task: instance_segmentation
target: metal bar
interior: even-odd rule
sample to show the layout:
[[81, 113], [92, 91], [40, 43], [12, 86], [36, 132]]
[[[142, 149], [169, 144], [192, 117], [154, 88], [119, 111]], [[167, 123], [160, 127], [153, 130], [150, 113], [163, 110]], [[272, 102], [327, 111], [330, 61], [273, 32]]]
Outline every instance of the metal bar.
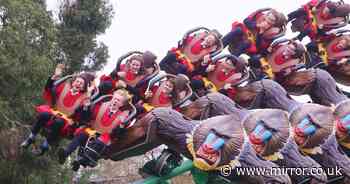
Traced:
[[172, 172], [165, 176], [159, 177], [155, 176], [151, 176], [147, 178], [140, 180], [137, 181], [132, 183], [133, 184], [157, 184], [162, 183], [160, 184], [167, 183], [167, 179], [168, 180], [172, 178], [182, 174], [186, 172], [191, 170], [193, 167], [192, 161], [190, 160], [186, 160], [182, 165], [174, 169]]

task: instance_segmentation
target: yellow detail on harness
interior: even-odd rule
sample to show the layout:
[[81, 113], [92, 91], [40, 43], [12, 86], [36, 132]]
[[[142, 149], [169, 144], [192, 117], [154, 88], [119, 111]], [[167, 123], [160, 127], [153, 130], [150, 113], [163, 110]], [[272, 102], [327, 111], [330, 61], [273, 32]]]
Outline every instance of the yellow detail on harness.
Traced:
[[65, 114], [64, 113], [57, 110], [51, 109], [51, 113], [52, 112], [54, 116], [57, 116], [65, 120], [69, 125], [73, 125], [74, 123], [74, 121]]
[[212, 92], [217, 92], [218, 90], [215, 84], [209, 80], [205, 77], [203, 77], [202, 80], [204, 83], [205, 87], [211, 91]]
[[144, 109], [148, 112], [154, 109], [155, 107], [148, 103], [144, 103], [143, 105]]
[[321, 148], [322, 147], [316, 146], [318, 147], [310, 148], [302, 148], [300, 149], [303, 154], [306, 155], [311, 155], [322, 154], [323, 152]]
[[323, 44], [321, 43], [318, 44], [318, 48], [320, 55], [320, 56], [324, 64], [325, 63], [327, 66], [329, 63], [327, 51]]
[[256, 39], [253, 33], [248, 29], [247, 30], [246, 34], [247, 32], [246, 36], [247, 34], [247, 38], [250, 42], [251, 43], [254, 45], [256, 44]]
[[192, 63], [191, 59], [190, 59], [184, 54], [179, 50], [178, 51], [177, 49], [176, 54], [179, 60], [180, 59], [185, 61], [187, 66], [188, 66], [190, 71], [193, 71], [194, 67]]
[[271, 65], [268, 63], [267, 59], [263, 57], [264, 58], [260, 58], [260, 61], [261, 67], [264, 73], [268, 75], [269, 79], [274, 79], [274, 73], [273, 73]]
[[342, 141], [339, 141], [340, 145], [344, 146], [345, 148], [350, 149], [350, 143]]
[[85, 131], [89, 136], [90, 137], [95, 137], [97, 133], [97, 131], [91, 128], [86, 128]]
[[317, 21], [315, 13], [316, 13], [316, 9], [314, 6], [311, 10], [310, 8], [308, 12], [309, 19], [311, 19], [311, 23], [312, 29], [313, 31], [317, 32], [318, 27], [317, 25]]
[[281, 159], [283, 159], [283, 155], [279, 152], [276, 152], [270, 155], [264, 156], [262, 157], [265, 159], [271, 161], [275, 161]]

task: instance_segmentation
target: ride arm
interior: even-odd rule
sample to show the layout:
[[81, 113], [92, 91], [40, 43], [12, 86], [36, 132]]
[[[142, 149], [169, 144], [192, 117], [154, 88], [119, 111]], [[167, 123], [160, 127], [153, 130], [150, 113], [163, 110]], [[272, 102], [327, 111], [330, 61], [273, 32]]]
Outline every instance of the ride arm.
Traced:
[[304, 9], [302, 8], [300, 8], [292, 12], [287, 15], [288, 17], [288, 22], [294, 19], [302, 16], [306, 16], [306, 13]]
[[255, 30], [257, 29], [256, 24], [256, 19], [255, 21], [252, 17], [248, 17], [246, 18], [245, 18], [243, 22], [248, 29], [251, 30]]
[[236, 39], [236, 38], [244, 36], [243, 35], [243, 31], [241, 27], [236, 27], [236, 28], [232, 30], [228, 33], [222, 38], [223, 47], [225, 48], [226, 47]]
[[[177, 58], [175, 53], [169, 51], [165, 57], [160, 61], [159, 65], [161, 70], [163, 70], [168, 73], [177, 75], [178, 74], [187, 74], [187, 70], [186, 66], [183, 65], [178, 62]], [[175, 64], [177, 68], [173, 68], [173, 67]]]

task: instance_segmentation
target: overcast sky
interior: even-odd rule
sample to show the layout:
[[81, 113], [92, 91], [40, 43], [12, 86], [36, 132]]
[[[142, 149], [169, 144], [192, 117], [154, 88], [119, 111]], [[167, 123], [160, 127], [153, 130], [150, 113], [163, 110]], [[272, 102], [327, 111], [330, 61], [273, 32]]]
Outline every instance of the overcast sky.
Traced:
[[[290, 0], [286, 1], [276, 0], [247, 0], [243, 1], [239, 0], [221, 0], [219, 4], [218, 1], [198, 0], [149, 0], [145, 1], [135, 0], [110, 0], [115, 10], [115, 15], [111, 27], [107, 30], [105, 35], [102, 35], [98, 38], [105, 43], [109, 48], [110, 59], [105, 70], [107, 72], [112, 70], [118, 57], [129, 51], [136, 50], [144, 51], [149, 50], [155, 53], [158, 57], [158, 61], [164, 56], [170, 48], [176, 46], [178, 42], [186, 31], [195, 27], [202, 26], [219, 30], [223, 34], [227, 33], [230, 29], [233, 21], [241, 21], [252, 12], [260, 8], [272, 7], [286, 14], [296, 9], [308, 0]], [[60, 0], [47, 0], [48, 8], [57, 12]]]
[[[202, 26], [219, 30], [224, 36], [231, 28], [231, 24], [235, 21], [241, 21], [251, 13], [257, 9], [270, 7], [287, 14], [309, 1], [307, 0], [235, 0], [219, 0], [221, 1], [198, 0], [110, 0], [115, 10], [115, 15], [111, 26], [104, 35], [99, 36], [98, 39], [104, 42], [109, 48], [109, 53], [110, 57], [107, 65], [104, 70], [105, 73], [112, 71], [116, 61], [119, 57], [129, 51], [136, 50], [142, 51], [149, 50], [155, 53], [158, 57], [158, 62], [164, 57], [169, 49], [177, 45], [177, 43], [182, 37], [185, 32], [195, 27]], [[48, 9], [57, 13], [60, 0], [47, 0]], [[290, 33], [288, 29], [287, 37], [293, 37], [295, 34]]]

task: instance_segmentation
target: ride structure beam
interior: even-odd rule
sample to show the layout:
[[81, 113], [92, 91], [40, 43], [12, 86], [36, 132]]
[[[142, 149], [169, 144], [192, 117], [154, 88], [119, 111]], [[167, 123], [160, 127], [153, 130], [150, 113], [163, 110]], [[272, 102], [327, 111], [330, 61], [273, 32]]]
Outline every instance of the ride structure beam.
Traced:
[[192, 167], [193, 169], [193, 164], [191, 160], [186, 160], [178, 167], [177, 167], [173, 170], [167, 175], [161, 177], [155, 176], [151, 176], [147, 178], [131, 183], [133, 184], [170, 184], [169, 180], [174, 177], [181, 175], [186, 172], [191, 171]]

